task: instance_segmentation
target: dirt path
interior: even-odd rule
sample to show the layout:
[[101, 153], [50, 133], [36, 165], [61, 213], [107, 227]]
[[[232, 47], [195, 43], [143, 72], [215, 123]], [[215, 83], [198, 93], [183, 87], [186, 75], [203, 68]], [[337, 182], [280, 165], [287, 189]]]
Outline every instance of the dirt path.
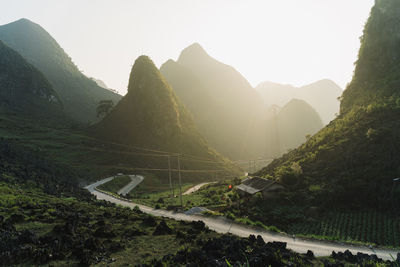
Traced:
[[193, 193], [197, 191], [202, 187], [206, 185], [211, 183], [212, 182], [208, 182], [204, 183], [201, 183], [195, 186], [190, 188], [185, 192], [184, 191], [183, 195], [188, 195]]

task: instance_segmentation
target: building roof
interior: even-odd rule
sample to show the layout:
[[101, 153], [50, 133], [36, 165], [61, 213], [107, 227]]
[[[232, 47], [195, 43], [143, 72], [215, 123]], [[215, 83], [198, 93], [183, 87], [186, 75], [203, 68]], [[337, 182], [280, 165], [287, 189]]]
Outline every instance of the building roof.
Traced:
[[248, 193], [252, 195], [263, 190], [268, 187], [276, 183], [274, 180], [261, 178], [259, 177], [251, 177], [253, 178], [248, 178], [243, 181], [237, 188], [238, 189]]

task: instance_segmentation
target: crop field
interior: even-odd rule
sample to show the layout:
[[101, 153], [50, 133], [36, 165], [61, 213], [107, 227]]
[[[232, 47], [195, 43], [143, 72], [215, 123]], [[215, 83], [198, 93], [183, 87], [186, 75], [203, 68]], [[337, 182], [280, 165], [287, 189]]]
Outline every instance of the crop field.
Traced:
[[290, 234], [295, 234], [308, 237], [314, 237], [320, 239], [324, 239], [349, 242], [355, 242], [368, 243], [376, 245], [394, 247], [400, 247], [400, 218], [392, 216], [388, 214], [373, 212], [356, 212], [354, 213], [339, 213], [330, 215], [319, 221], [297, 224], [292, 227], [289, 231]]

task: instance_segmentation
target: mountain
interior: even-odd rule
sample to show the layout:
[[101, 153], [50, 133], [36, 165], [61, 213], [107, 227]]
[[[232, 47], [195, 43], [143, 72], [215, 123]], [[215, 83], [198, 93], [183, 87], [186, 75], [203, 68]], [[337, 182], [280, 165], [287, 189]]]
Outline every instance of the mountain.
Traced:
[[324, 123], [327, 124], [339, 113], [340, 103], [337, 98], [341, 96], [343, 91], [337, 84], [330, 80], [325, 79], [302, 87], [296, 87], [289, 85], [285, 85], [269, 82], [263, 82], [256, 87], [257, 91], [262, 95], [264, 102], [267, 106], [274, 105], [282, 106], [288, 103], [290, 100], [295, 98], [303, 100], [310, 104], [320, 115]]
[[265, 176], [271, 176], [288, 184], [291, 197], [287, 199], [295, 200], [299, 205], [322, 206], [330, 209], [339, 207], [344, 208], [373, 208], [388, 212], [388, 208], [400, 204], [399, 186], [393, 179], [400, 176], [400, 96], [400, 2], [395, 0], [376, 1], [364, 30], [353, 79], [342, 95], [340, 115], [299, 148], [274, 161], [257, 174]]
[[126, 95], [109, 114], [103, 120], [93, 127], [97, 135], [103, 139], [125, 144], [166, 151], [184, 153], [207, 158], [218, 161], [225, 161], [214, 150], [210, 149], [203, 137], [199, 134], [190, 114], [182, 104], [154, 64], [148, 56], [141, 56], [136, 60], [131, 72], [129, 80], [128, 91]]
[[265, 130], [258, 122], [265, 119], [265, 111], [260, 96], [240, 73], [233, 68], [212, 58], [200, 45], [196, 43], [184, 49], [176, 62], [170, 59], [162, 66], [160, 70], [184, 104], [192, 113], [201, 133], [213, 147], [223, 154], [233, 159], [254, 158], [262, 155], [265, 151], [265, 147], [260, 147], [259, 143], [263, 141]]
[[15, 51], [10, 48], [0, 41], [0, 107], [3, 111], [10, 112], [15, 112], [25, 116], [46, 118], [63, 116], [63, 106], [57, 94], [42, 73], [30, 64]]
[[22, 19], [2, 26], [0, 26], [0, 39], [8, 46], [15, 50], [29, 62], [44, 74], [59, 96], [64, 106], [66, 114], [78, 121], [85, 123], [96, 120], [96, 109], [97, 105], [100, 100], [111, 99], [115, 103], [121, 99], [119, 95], [98, 86], [95, 82], [83, 75], [65, 52], [56, 41], [41, 26], [26, 19]]
[[[264, 104], [261, 96], [247, 81], [240, 73], [233, 68], [214, 59], [198, 44], [193, 44], [182, 51], [177, 61], [169, 60], [161, 66], [160, 70], [184, 104], [192, 114], [200, 132], [215, 149], [233, 160], [246, 160], [258, 158], [269, 158], [278, 156], [288, 149], [292, 149], [304, 142], [306, 134], [312, 134], [322, 127], [319, 123], [319, 116], [314, 112], [305, 112], [307, 104], [302, 102], [294, 102], [285, 108], [281, 116], [276, 117], [280, 111], [279, 107]], [[302, 126], [298, 129], [293, 129], [285, 124], [292, 122], [289, 118], [297, 118], [296, 122]], [[291, 131], [283, 133], [283, 138], [278, 138], [278, 133], [286, 130]], [[297, 112], [293, 108], [300, 108]], [[281, 125], [276, 124], [278, 119]]]
[[323, 128], [323, 124], [317, 112], [305, 101], [296, 99], [293, 99], [282, 108], [274, 119], [277, 124], [277, 138], [271, 140], [279, 140], [280, 147], [280, 151], [283, 152], [297, 147], [306, 141], [306, 136], [313, 135]]

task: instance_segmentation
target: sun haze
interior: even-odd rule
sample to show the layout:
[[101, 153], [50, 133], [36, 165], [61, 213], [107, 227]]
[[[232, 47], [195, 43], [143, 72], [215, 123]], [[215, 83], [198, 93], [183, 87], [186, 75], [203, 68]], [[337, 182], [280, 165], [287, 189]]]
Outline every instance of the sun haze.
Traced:
[[111, 1], [45, 0], [3, 0], [0, 24], [5, 24], [21, 18], [27, 18], [41, 25], [56, 39], [82, 71], [88, 76], [103, 80], [110, 87], [118, 90], [121, 94], [125, 94], [128, 82], [127, 78], [132, 64], [137, 57], [143, 54], [149, 55], [158, 67], [168, 59], [176, 59], [184, 48], [195, 42], [200, 43], [210, 55], [221, 61], [234, 67], [244, 75], [254, 87], [265, 80], [287, 84], [302, 85], [326, 78], [332, 79], [343, 87], [350, 81], [359, 47], [359, 38], [374, 0], [301, 0], [276, 0], [250, 1], [214, 0], [191, 1], [174, 0], [160, 1], [153, 0], [137, 1], [115, 0]]

